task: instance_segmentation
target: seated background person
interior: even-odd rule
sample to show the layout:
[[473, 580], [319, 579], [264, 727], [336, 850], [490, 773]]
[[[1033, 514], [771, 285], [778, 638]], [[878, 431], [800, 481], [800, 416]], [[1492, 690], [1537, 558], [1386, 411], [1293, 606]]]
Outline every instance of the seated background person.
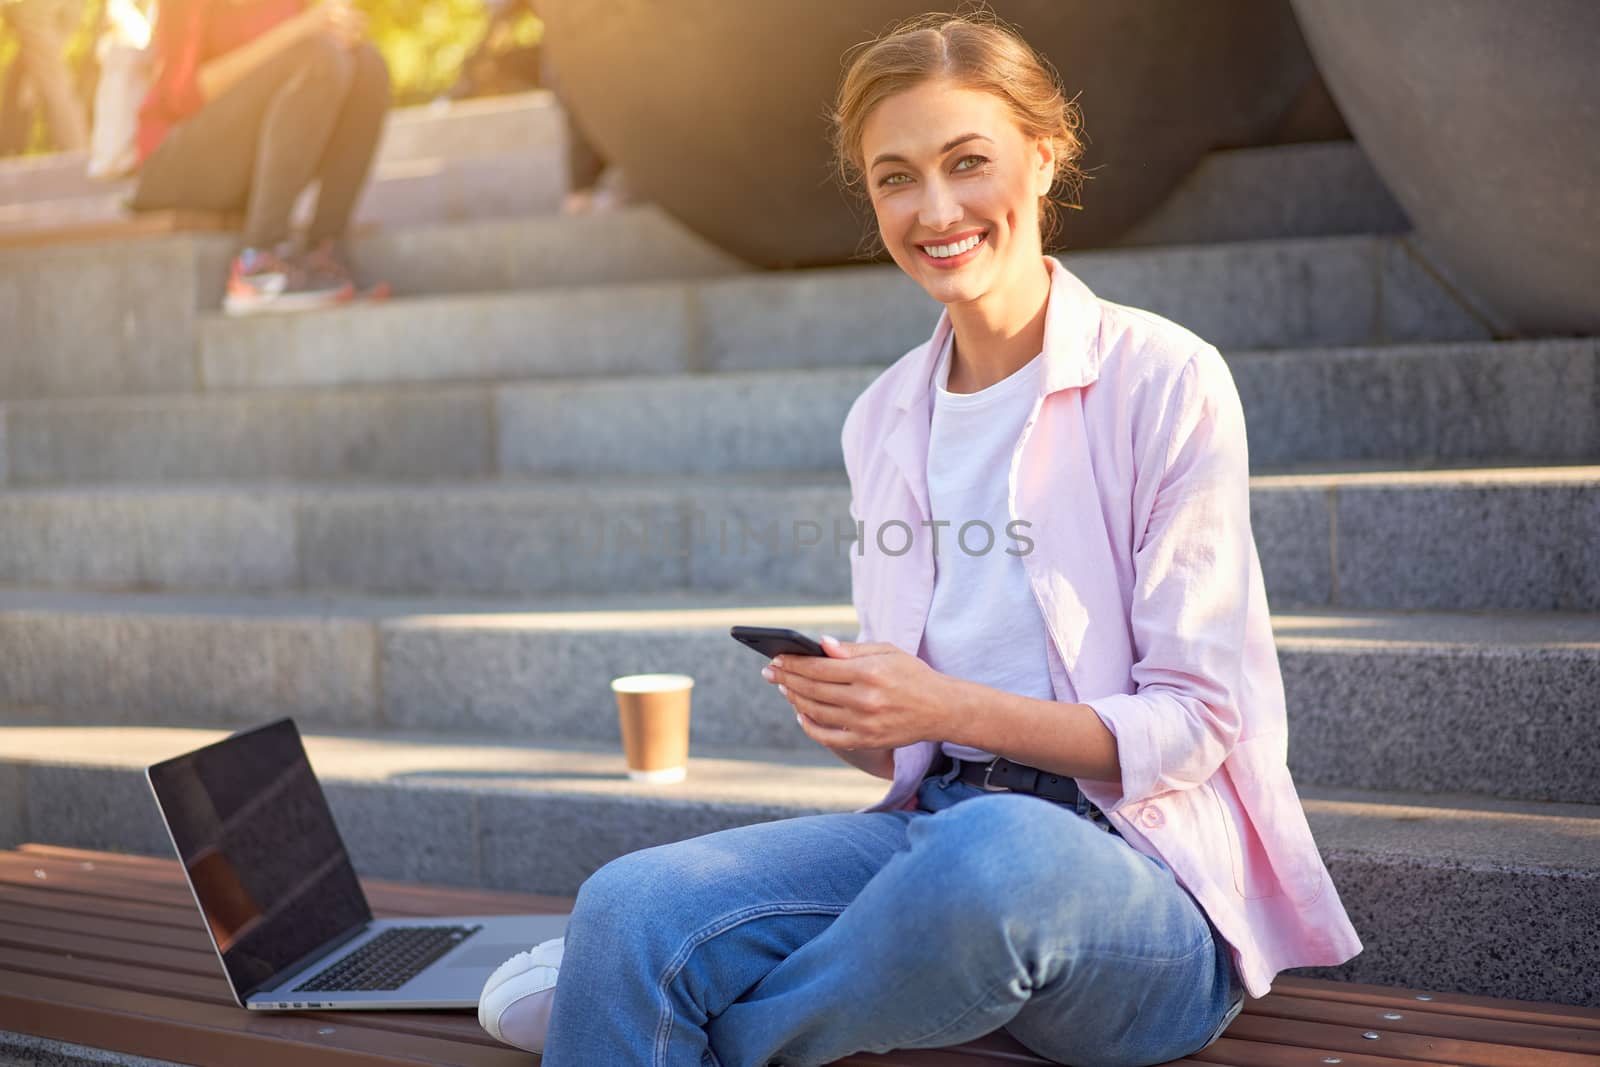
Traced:
[[[365, 38], [366, 16], [339, 0], [308, 7], [300, 0], [161, 0], [153, 37], [155, 79], [140, 111], [138, 147], [141, 164], [133, 210], [182, 209], [244, 212], [243, 247], [231, 265], [224, 307], [230, 315], [323, 306], [353, 297], [356, 286], [339, 247], [375, 152], [389, 104], [389, 75], [383, 57]], [[297, 197], [314, 180], [320, 181], [315, 214], [302, 247], [290, 242], [289, 218]]]

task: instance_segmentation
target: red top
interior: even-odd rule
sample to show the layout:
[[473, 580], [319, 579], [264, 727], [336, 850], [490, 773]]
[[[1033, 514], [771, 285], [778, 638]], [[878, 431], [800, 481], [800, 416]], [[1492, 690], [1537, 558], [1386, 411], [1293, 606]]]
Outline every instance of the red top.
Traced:
[[305, 9], [304, 0], [162, 0], [151, 42], [156, 75], [140, 109], [137, 145], [141, 166], [172, 127], [200, 110], [204, 103], [197, 81], [199, 66], [246, 43]]

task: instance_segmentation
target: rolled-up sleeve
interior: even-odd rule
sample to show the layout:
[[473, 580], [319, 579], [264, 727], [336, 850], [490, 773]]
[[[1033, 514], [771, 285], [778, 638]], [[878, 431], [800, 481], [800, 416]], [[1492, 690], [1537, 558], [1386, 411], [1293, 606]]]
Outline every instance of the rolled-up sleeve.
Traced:
[[1163, 414], [1166, 444], [1138, 460], [1134, 515], [1149, 514], [1134, 552], [1135, 581], [1129, 617], [1136, 658], [1131, 669], [1135, 692], [1084, 700], [1117, 738], [1122, 794], [1106, 811], [1140, 803], [1162, 793], [1194, 787], [1210, 778], [1230, 753], [1240, 731], [1246, 615], [1254, 545], [1249, 513], [1247, 442], [1242, 407], [1228, 366], [1214, 346], [1194, 354], [1182, 370]]

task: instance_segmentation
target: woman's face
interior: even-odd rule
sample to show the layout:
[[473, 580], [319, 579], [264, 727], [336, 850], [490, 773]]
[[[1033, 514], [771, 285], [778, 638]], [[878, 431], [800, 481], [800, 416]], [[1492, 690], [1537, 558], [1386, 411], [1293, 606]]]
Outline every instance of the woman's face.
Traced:
[[1005, 101], [992, 93], [962, 88], [943, 78], [926, 81], [880, 102], [864, 122], [862, 143], [868, 187], [882, 240], [896, 263], [942, 304], [968, 302], [1040, 265], [1039, 197], [1048, 192], [1054, 176], [1054, 149], [1048, 137], [1029, 138], [1022, 132]]

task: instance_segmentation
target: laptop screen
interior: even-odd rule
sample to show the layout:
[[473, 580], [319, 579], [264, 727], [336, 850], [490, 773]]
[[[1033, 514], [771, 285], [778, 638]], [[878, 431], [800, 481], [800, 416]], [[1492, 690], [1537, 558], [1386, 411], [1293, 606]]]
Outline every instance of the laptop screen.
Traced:
[[148, 768], [149, 778], [233, 988], [241, 1001], [286, 967], [333, 939], [358, 929], [372, 917], [319, 784], [312, 771], [294, 722], [284, 719], [231, 737]]

